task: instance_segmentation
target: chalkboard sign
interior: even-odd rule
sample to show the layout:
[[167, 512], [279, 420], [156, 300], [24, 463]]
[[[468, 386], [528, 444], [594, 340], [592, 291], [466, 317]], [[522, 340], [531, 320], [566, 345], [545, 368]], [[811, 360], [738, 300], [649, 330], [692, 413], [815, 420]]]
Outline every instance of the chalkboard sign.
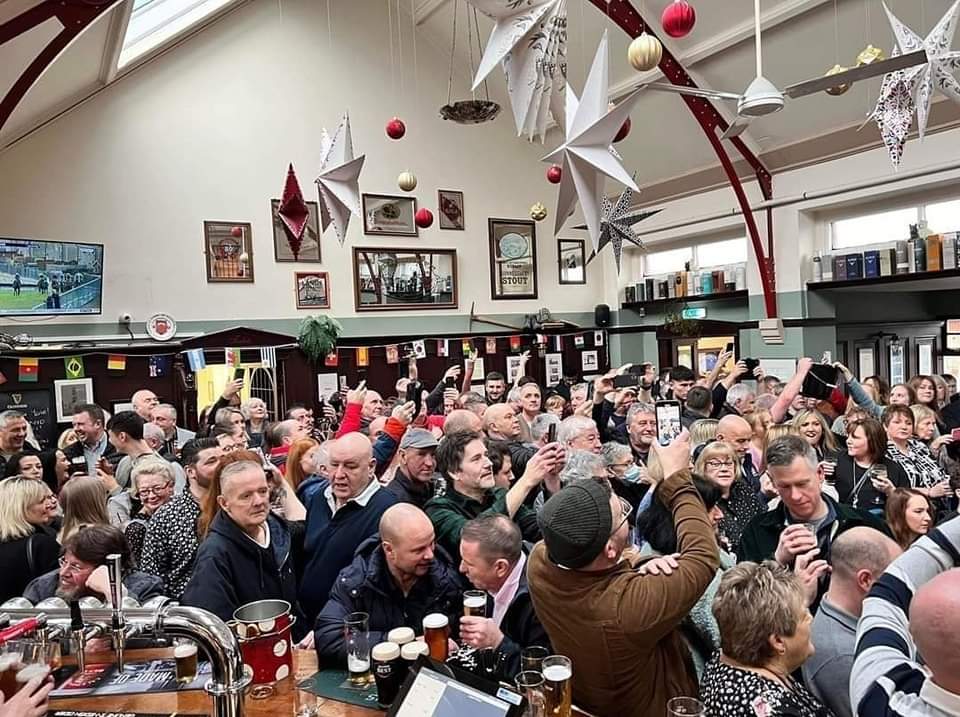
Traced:
[[49, 390], [27, 390], [18, 392], [0, 392], [0, 411], [15, 410], [24, 413], [33, 430], [35, 436], [42, 448], [48, 447], [55, 438], [53, 434], [56, 426], [52, 413], [52, 398]]

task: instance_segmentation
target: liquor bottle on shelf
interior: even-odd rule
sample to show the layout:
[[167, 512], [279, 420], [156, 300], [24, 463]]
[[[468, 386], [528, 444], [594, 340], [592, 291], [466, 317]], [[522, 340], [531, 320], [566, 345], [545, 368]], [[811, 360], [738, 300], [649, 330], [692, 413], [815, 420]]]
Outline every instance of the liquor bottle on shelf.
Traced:
[[713, 271], [713, 281], [714, 291], [717, 293], [726, 292], [726, 287], [724, 279], [724, 273], [722, 269]]
[[822, 262], [823, 282], [829, 282], [834, 280], [833, 259], [833, 255], [827, 254], [822, 257]]
[[841, 281], [846, 280], [846, 255], [834, 255], [833, 257], [834, 281]]
[[880, 276], [880, 250], [867, 250], [863, 256], [863, 278], [874, 278]]
[[957, 236], [956, 232], [943, 233], [942, 252], [943, 270], [957, 269], [957, 258], [956, 254]]
[[864, 271], [863, 262], [863, 255], [859, 253], [853, 253], [846, 255], [846, 277], [848, 280], [859, 279], [863, 278]]
[[916, 246], [917, 242], [913, 239], [907, 240], [907, 251], [908, 273], [916, 273], [917, 269], [916, 263], [917, 257]]
[[647, 301], [652, 301], [658, 298], [658, 285], [655, 279], [651, 278], [645, 278], [644, 282], [646, 287], [645, 296]]
[[813, 276], [812, 281], [816, 283], [823, 281], [823, 275], [822, 260], [820, 251], [816, 251], [812, 260], [813, 271], [812, 269]]
[[943, 269], [942, 240], [940, 234], [928, 234], [925, 239], [926, 251], [926, 271], [940, 271]]
[[691, 289], [691, 295], [698, 296], [702, 294], [702, 277], [701, 272], [695, 271], [691, 273], [690, 285]]
[[926, 271], [927, 264], [926, 257], [926, 248], [925, 239], [920, 234], [920, 226], [916, 225], [910, 225], [911, 240], [913, 244], [914, 254], [914, 259], [912, 272], [922, 272]]
[[897, 254], [896, 249], [888, 248], [880, 251], [879, 266], [879, 277], [890, 276], [896, 273], [897, 261]]
[[713, 285], [713, 274], [709, 271], [704, 271], [701, 275], [701, 286], [702, 288], [701, 293], [704, 295], [710, 295], [714, 292]]
[[910, 257], [912, 253], [909, 241], [901, 240], [896, 242], [896, 265], [895, 274], [902, 274], [910, 273]]

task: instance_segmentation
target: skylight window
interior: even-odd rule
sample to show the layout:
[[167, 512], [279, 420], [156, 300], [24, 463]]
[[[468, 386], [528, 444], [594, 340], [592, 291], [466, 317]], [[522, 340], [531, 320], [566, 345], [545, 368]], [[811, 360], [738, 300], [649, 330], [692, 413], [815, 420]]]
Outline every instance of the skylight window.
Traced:
[[135, 0], [118, 61], [118, 67], [122, 68], [170, 40], [236, 0]]

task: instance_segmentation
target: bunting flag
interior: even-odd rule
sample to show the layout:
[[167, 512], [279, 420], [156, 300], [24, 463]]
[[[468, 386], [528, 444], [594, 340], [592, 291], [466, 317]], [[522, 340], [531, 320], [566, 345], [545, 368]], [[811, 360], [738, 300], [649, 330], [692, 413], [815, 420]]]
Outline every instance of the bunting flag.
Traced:
[[583, 334], [578, 334], [574, 336], [574, 343], [576, 348], [583, 348], [585, 345], [585, 338]]
[[600, 347], [604, 345], [604, 333], [601, 329], [594, 332], [594, 337], [593, 341], [595, 347]]
[[512, 351], [516, 351], [520, 349], [521, 345], [521, 336], [511, 336], [509, 339], [510, 348]]
[[149, 357], [148, 364], [149, 376], [152, 378], [164, 377], [168, 375], [170, 370], [171, 360], [170, 356], [155, 355]]
[[358, 347], [356, 350], [356, 365], [359, 367], [367, 367], [369, 364], [369, 347]]
[[275, 368], [277, 364], [276, 353], [275, 347], [260, 347], [260, 363], [263, 368]]
[[473, 348], [472, 340], [468, 338], [463, 338], [461, 344], [462, 342], [462, 354], [466, 355], [472, 352]]
[[338, 352], [335, 350], [328, 354], [327, 354], [324, 360], [324, 365], [327, 367], [338, 367]]
[[543, 334], [536, 334], [536, 342], [539, 347], [545, 347], [547, 344], [547, 336]]
[[422, 340], [416, 340], [412, 342], [412, 347], [414, 356], [418, 359], [422, 359], [426, 358], [426, 354], [425, 341], [421, 339]]
[[446, 339], [437, 340], [437, 357], [449, 357], [449, 341]]
[[228, 367], [239, 368], [241, 364], [240, 348], [225, 348], [225, 362]]
[[5, 375], [1, 372], [0, 373], [0, 385], [5, 384], [8, 380]]
[[126, 369], [126, 363], [127, 357], [123, 355], [109, 354], [107, 360], [107, 367], [108, 371], [124, 372]]
[[563, 352], [563, 335], [556, 335], [554, 338], [554, 352]]
[[29, 382], [38, 382], [39, 366], [39, 359], [26, 357], [19, 359], [18, 365], [19, 373], [18, 377], [19, 381], [24, 383]]
[[206, 368], [206, 362], [203, 349], [193, 349], [185, 352], [187, 357], [190, 370], [196, 373]]
[[485, 348], [485, 353], [489, 355], [496, 354], [497, 350], [497, 339], [494, 337], [487, 337], [485, 340], [486, 345]]
[[386, 359], [388, 364], [395, 364], [399, 363], [399, 352], [397, 344], [392, 344], [385, 347], [386, 351]]
[[65, 373], [67, 379], [79, 379], [85, 377], [85, 372], [83, 360], [81, 356], [64, 357]]

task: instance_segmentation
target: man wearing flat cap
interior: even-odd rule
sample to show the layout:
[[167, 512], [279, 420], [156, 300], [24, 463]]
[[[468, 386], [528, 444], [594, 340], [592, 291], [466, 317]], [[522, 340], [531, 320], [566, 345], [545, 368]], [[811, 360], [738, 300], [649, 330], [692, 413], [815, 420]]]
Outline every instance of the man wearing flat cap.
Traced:
[[443, 480], [436, 472], [436, 451], [439, 442], [430, 431], [420, 428], [414, 428], [406, 431], [400, 442], [398, 456], [399, 464], [391, 482], [386, 486], [386, 490], [395, 495], [399, 502], [410, 503], [422, 509], [430, 499], [437, 495], [442, 495]]
[[533, 604], [556, 652], [573, 660], [573, 701], [592, 714], [642, 717], [665, 714], [669, 698], [697, 695], [698, 687], [692, 664], [678, 627], [713, 579], [719, 564], [714, 528], [691, 481], [689, 469], [690, 445], [686, 431], [668, 447], [652, 446], [666, 477], [656, 493], [674, 517], [679, 554], [669, 574], [637, 569], [636, 559], [626, 560], [623, 553], [628, 544], [630, 505], [614, 494], [606, 483], [583, 479], [566, 486], [545, 503], [541, 519], [544, 540], [536, 545], [529, 558], [527, 576]]

